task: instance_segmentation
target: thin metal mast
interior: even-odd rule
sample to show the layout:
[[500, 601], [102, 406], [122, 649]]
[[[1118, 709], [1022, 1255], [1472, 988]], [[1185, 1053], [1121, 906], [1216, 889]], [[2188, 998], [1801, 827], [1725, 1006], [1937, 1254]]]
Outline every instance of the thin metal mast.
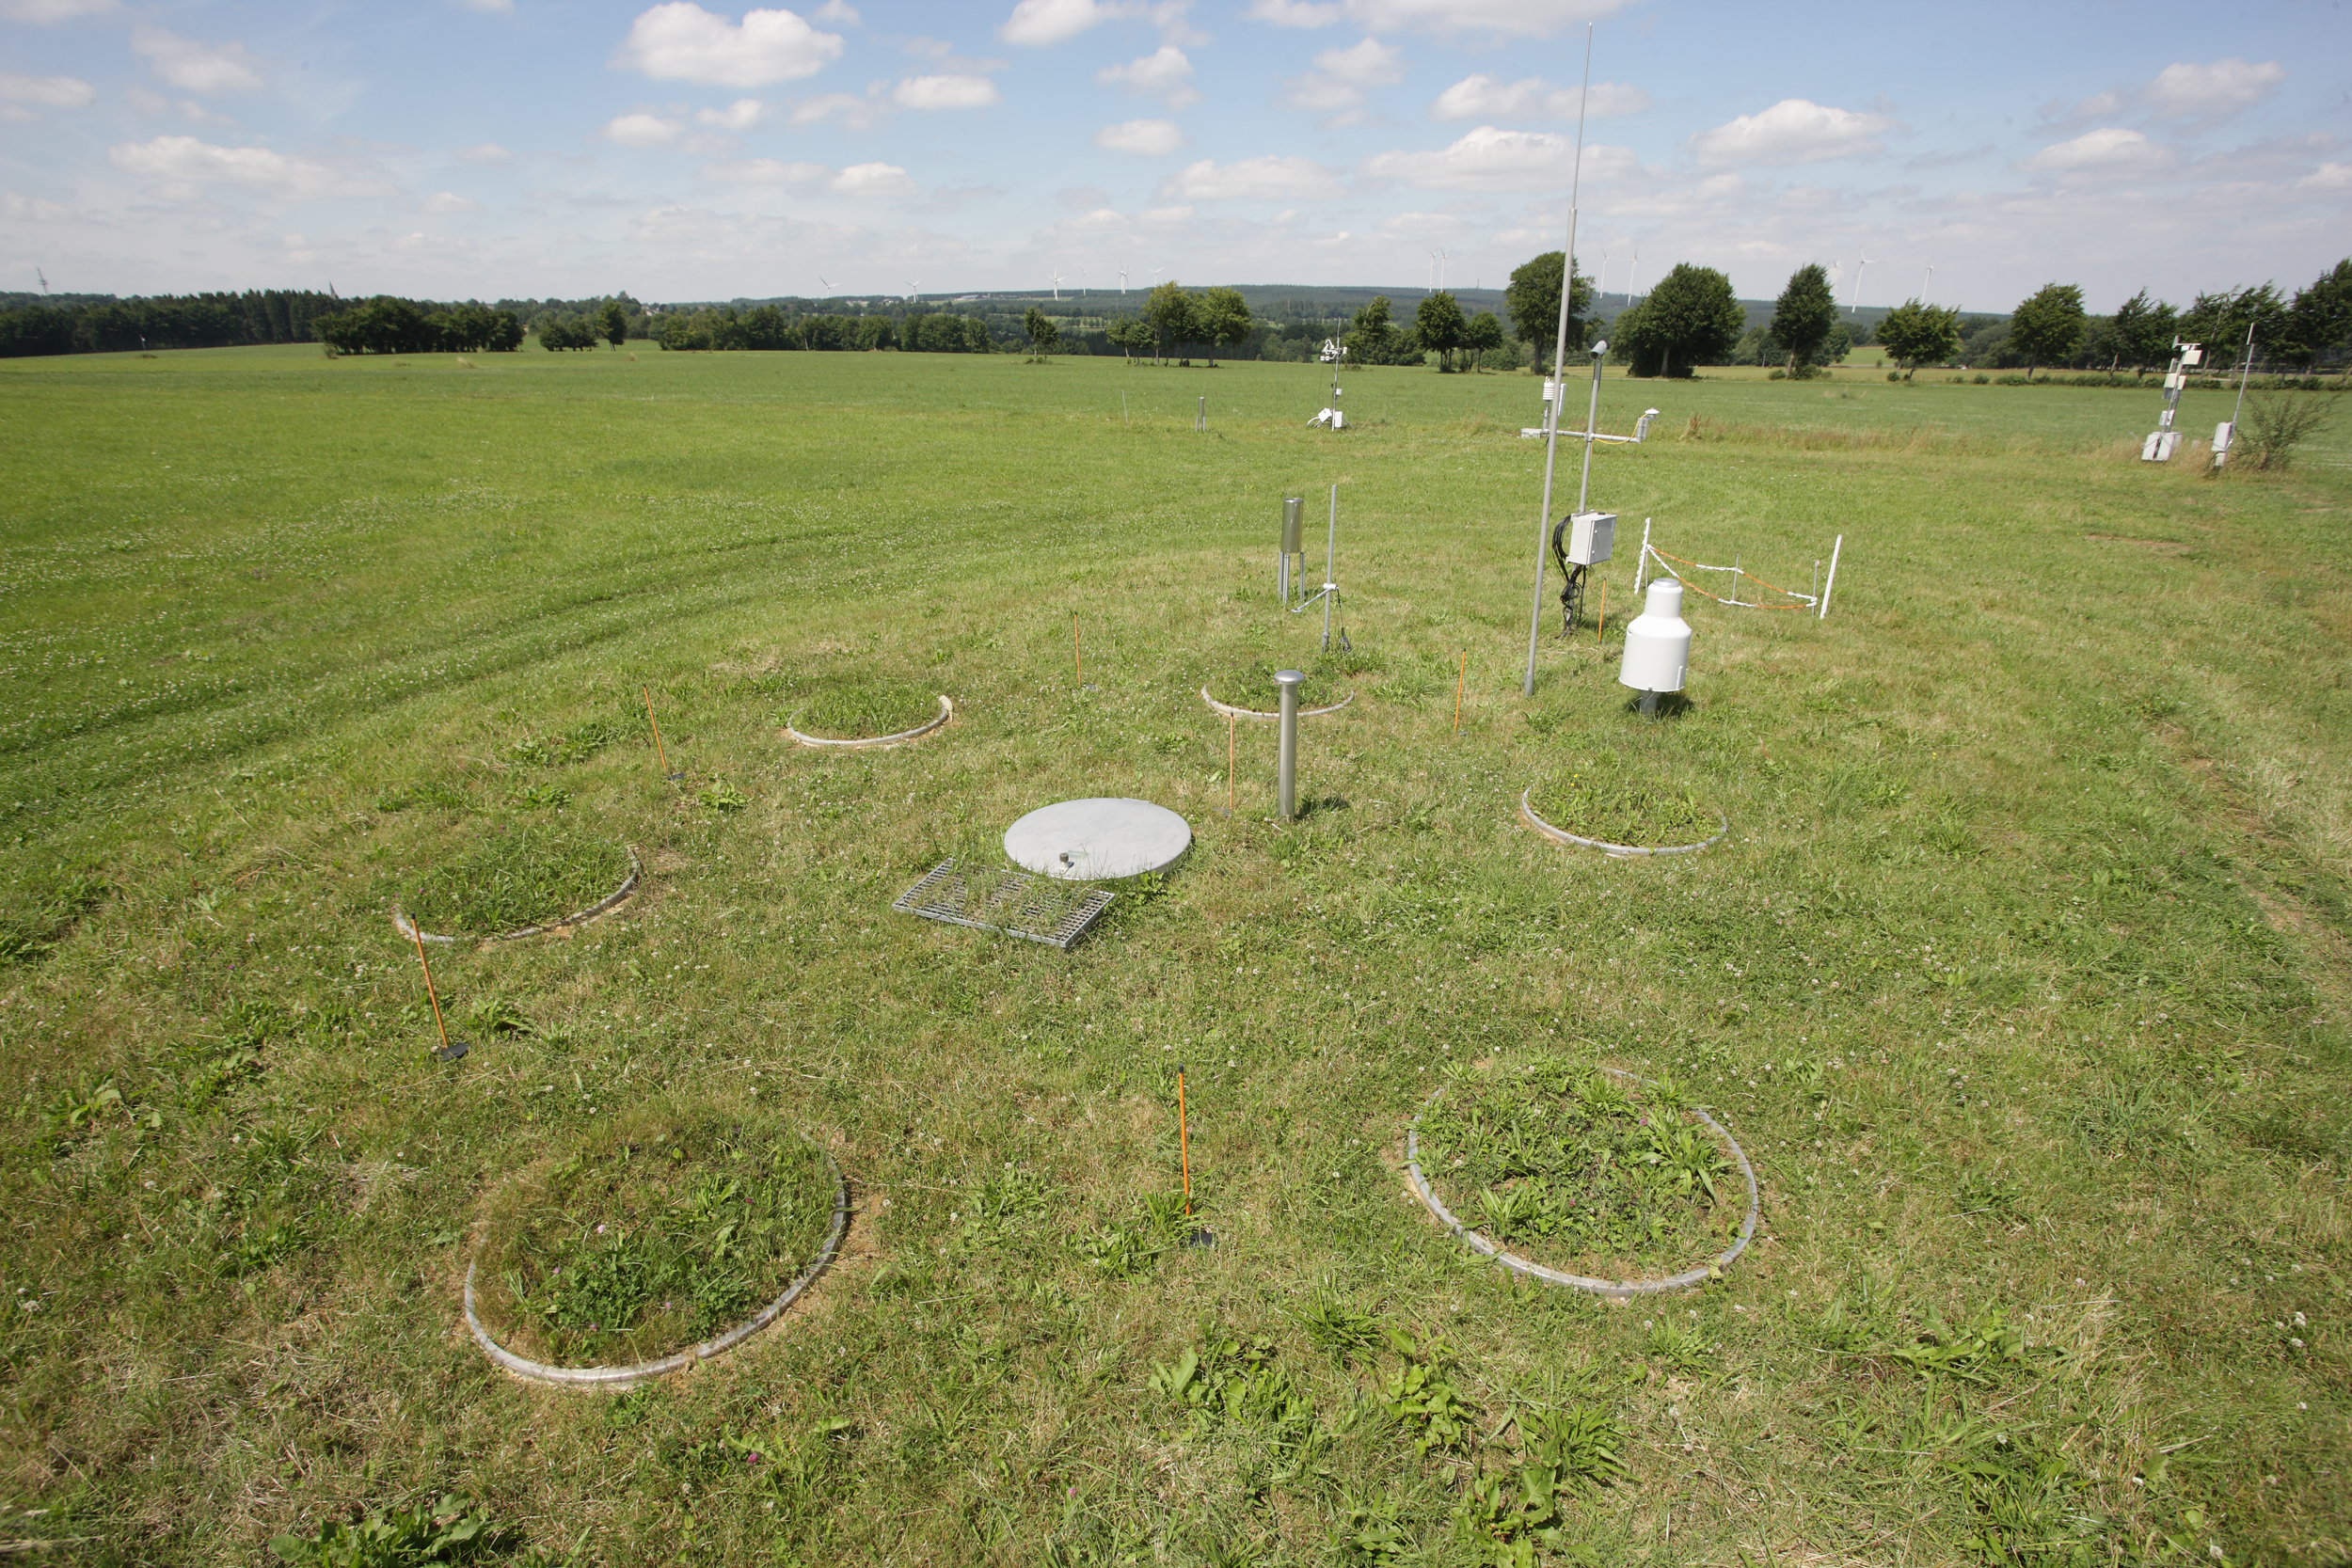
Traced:
[[1561, 299], [1556, 336], [1553, 396], [1548, 401], [1545, 474], [1535, 538], [1535, 568], [1529, 646], [1523, 694], [1533, 696], [1543, 605], [1545, 552], [1550, 511], [1561, 404], [1565, 401], [1565, 348], [1573, 293], [1578, 204], [1581, 193], [1581, 163], [1594, 25], [1588, 22], [1587, 47], [1580, 89], [1580, 110]]

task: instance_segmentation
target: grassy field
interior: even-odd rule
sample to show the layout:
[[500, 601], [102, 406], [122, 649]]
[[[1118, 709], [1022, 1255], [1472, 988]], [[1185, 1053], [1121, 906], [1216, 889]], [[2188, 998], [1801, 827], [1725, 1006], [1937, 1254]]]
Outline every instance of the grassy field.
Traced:
[[[1594, 457], [1594, 501], [1622, 514], [1605, 639], [1546, 630], [1537, 695], [1520, 697], [1540, 463], [1531, 376], [1351, 372], [1345, 436], [1313, 434], [1319, 367], [1172, 369], [938, 356], [572, 355], [372, 361], [263, 350], [2, 363], [0, 829], [0, 1057], [13, 1089], [1, 1166], [6, 1541], [61, 1562], [248, 1563], [355, 1518], [422, 1540], [441, 1497], [468, 1497], [496, 1556], [583, 1563], [2342, 1563], [2352, 1560], [2347, 1009], [2352, 1009], [2352, 411], [2283, 475], [2134, 462], [2157, 395], [1915, 383], [1606, 382], [1604, 429], [1661, 409], [1652, 441]], [[504, 1184], [673, 1101], [779, 1118], [828, 1148], [852, 1185], [845, 1256], [777, 1326], [694, 1373], [616, 1399], [510, 1382], [465, 1334], [458, 1287]], [[1677, 1080], [1739, 1137], [1763, 1182], [1758, 1244], [1703, 1291], [1623, 1305], [1514, 1283], [1438, 1229], [1404, 1185], [1404, 1124], [1449, 1073], [1543, 1053]], [[1057, 798], [1142, 795], [1191, 819], [1195, 852], [1068, 954], [890, 913], [890, 900], [946, 854], [998, 864], [1004, 826]], [[565, 937], [443, 950], [436, 969], [470, 1055], [442, 1063], [414, 958], [388, 910], [437, 866], [523, 821], [639, 852], [646, 881], [623, 909]], [[1279, 499], [1335, 484], [1355, 703], [1303, 727], [1300, 823], [1272, 823], [1273, 726], [1243, 724], [1229, 816], [1226, 729], [1197, 695], [1212, 675], [1312, 657], [1321, 621], [1273, 603]], [[1828, 620], [1691, 601], [1691, 702], [1645, 723], [1613, 675], [1644, 520], [1664, 548], [1800, 587], [1844, 535]], [[1726, 814], [1726, 842], [1671, 864], [1559, 847], [1517, 821], [1520, 791], [1604, 753]], [[910, 749], [819, 755], [778, 730], [807, 679], [858, 668], [954, 698], [956, 721]], [[1174, 1069], [1184, 1064], [1200, 1247], [1183, 1244]], [[675, 784], [656, 767], [641, 693], [650, 689]], [[2185, 430], [2225, 417], [2222, 394], [2188, 394]]]

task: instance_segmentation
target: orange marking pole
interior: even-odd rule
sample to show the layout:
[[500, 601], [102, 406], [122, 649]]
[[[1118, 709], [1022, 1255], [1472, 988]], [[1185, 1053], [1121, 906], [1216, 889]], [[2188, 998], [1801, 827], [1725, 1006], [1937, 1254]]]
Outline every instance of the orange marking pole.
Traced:
[[421, 966], [422, 970], [443, 1052], [449, 1052], [450, 1043], [421, 937], [421, 930], [412, 924], [411, 927]]
[[1602, 633], [1605, 627], [1606, 595], [1607, 581], [1604, 578], [1600, 585], [1599, 605], [1596, 636], [1597, 643], [1601, 641]]
[[1185, 1215], [1188, 1220], [1191, 1216], [1189, 1192], [1188, 1136], [1186, 1126], [1184, 1081], [1184, 1070], [1180, 1064], [1177, 1072], [1177, 1085], [1179, 1097], [1180, 1146], [1182, 1163]]
[[1235, 721], [1232, 715], [1229, 714], [1229, 763], [1228, 771], [1229, 792], [1229, 815], [1234, 808], [1235, 801], [1234, 791], [1235, 741], [1234, 736]]
[[666, 753], [661, 740], [658, 721], [655, 717], [648, 686], [642, 688], [649, 721], [657, 747], [658, 761], [665, 777], [670, 773], [666, 762]]
[[1466, 667], [1467, 656], [1465, 650], [1460, 657], [1460, 664], [1457, 673], [1457, 696], [1454, 725], [1454, 734], [1458, 735], [1464, 689], [1466, 682]]

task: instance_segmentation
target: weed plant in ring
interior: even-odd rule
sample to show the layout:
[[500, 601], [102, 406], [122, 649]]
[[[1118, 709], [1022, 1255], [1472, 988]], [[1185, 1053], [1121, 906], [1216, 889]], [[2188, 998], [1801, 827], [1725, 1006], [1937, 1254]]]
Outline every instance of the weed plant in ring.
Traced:
[[1719, 1253], [1744, 1216], [1744, 1189], [1723, 1140], [1686, 1114], [1684, 1094], [1669, 1078], [1636, 1086], [1581, 1061], [1547, 1054], [1517, 1066], [1474, 1069], [1454, 1080], [1420, 1119], [1420, 1166], [1448, 1209], [1489, 1239], [1540, 1263], [1569, 1272], [1615, 1278], [1664, 1276], [1695, 1266]]
[[559, 1366], [633, 1364], [673, 1353], [727, 1330], [779, 1295], [816, 1257], [831, 1220], [836, 1185], [825, 1156], [790, 1128], [765, 1117], [749, 1120], [707, 1108], [691, 1114], [651, 1109], [580, 1142], [567, 1158], [519, 1178], [493, 1196], [477, 1261], [476, 1310], [501, 1345], [533, 1360]]
[[1637, 769], [1604, 749], [1569, 764], [1530, 791], [1530, 805], [1540, 819], [1577, 836], [1637, 847], [1661, 847], [1696, 843], [1709, 838], [1723, 826], [1720, 815], [1687, 785]]
[[830, 739], [865, 739], [898, 734], [927, 724], [941, 715], [936, 688], [919, 681], [851, 672], [800, 682], [788, 694], [784, 718], [790, 727], [804, 735]]
[[618, 889], [629, 875], [629, 851], [619, 843], [580, 836], [553, 824], [530, 823], [500, 826], [472, 849], [431, 871], [419, 882], [404, 905], [405, 911], [422, 930], [442, 935], [487, 936], [563, 918], [595, 904]]

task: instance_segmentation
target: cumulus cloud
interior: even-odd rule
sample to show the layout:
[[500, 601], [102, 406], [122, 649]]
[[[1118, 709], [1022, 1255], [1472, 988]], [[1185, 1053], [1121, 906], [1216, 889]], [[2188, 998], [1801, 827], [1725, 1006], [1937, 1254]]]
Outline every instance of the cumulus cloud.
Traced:
[[1200, 101], [1201, 95], [1190, 86], [1194, 67], [1182, 50], [1165, 43], [1153, 53], [1124, 64], [1104, 67], [1095, 76], [1099, 84], [1122, 89], [1138, 96], [1164, 98], [1170, 107], [1180, 108]]
[[1285, 106], [1313, 112], [1326, 112], [1349, 108], [1363, 103], [1365, 87], [1391, 85], [1403, 79], [1403, 51], [1369, 37], [1349, 48], [1326, 51], [1314, 56], [1311, 71], [1291, 79], [1284, 99]]
[[642, 149], [664, 147], [675, 140], [685, 128], [681, 122], [641, 111], [618, 116], [601, 128], [597, 134], [603, 139], [620, 146]]
[[999, 27], [999, 36], [1010, 43], [1041, 47], [1062, 42], [1114, 18], [1137, 14], [1141, 7], [1125, 4], [1105, 4], [1101, 0], [1019, 0], [1007, 21]]
[[696, 111], [696, 123], [721, 130], [740, 133], [754, 128], [763, 117], [766, 105], [759, 100], [745, 96], [723, 109], [706, 108]]
[[831, 178], [833, 170], [821, 164], [800, 162], [787, 163], [770, 158], [718, 163], [704, 165], [698, 172], [700, 179], [718, 183], [805, 185]]
[[1174, 152], [1186, 144], [1187, 136], [1175, 122], [1163, 119], [1139, 119], [1106, 126], [1095, 133], [1091, 139], [1097, 148], [1146, 156], [1162, 156]]
[[132, 51], [148, 60], [150, 69], [161, 79], [192, 92], [215, 93], [260, 91], [265, 85], [260, 62], [239, 43], [212, 44], [187, 39], [160, 28], [142, 26], [132, 33]]
[[915, 195], [919, 187], [903, 167], [877, 162], [849, 166], [828, 182], [828, 188], [837, 194], [860, 198], [891, 198]]
[[2352, 191], [2352, 164], [2327, 162], [2321, 164], [2314, 171], [2295, 182], [2297, 189], [2334, 191]]
[[[1580, 108], [1577, 89], [1555, 87], [1534, 76], [1507, 84], [1493, 76], [1477, 72], [1446, 88], [1431, 104], [1430, 117], [1442, 121], [1480, 120], [1487, 123], [1545, 119], [1574, 119]], [[1635, 86], [1605, 82], [1593, 85], [1583, 108], [1588, 117], [1597, 119], [1645, 112], [1652, 105], [1647, 94]]]
[[1162, 201], [1324, 199], [1341, 195], [1343, 190], [1333, 171], [1305, 157], [1267, 155], [1220, 166], [1211, 159], [1191, 164], [1163, 183], [1155, 198]]
[[2025, 171], [2081, 175], [2130, 175], [2161, 172], [2177, 163], [2177, 153], [2132, 128], [2099, 128], [2069, 140], [2045, 148], [2016, 166]]
[[901, 80], [892, 92], [892, 102], [899, 107], [926, 111], [991, 107], [1003, 102], [995, 85], [984, 76], [962, 74], [919, 75]]
[[835, 121], [852, 130], [866, 129], [888, 116], [890, 105], [877, 97], [836, 92], [817, 95], [795, 103], [788, 116], [791, 126], [800, 128]]
[[0, 100], [11, 104], [58, 108], [87, 107], [96, 101], [96, 90], [87, 83], [67, 76], [36, 77], [0, 71]]
[[511, 15], [513, 11], [513, 0], [457, 0], [469, 8], [486, 13]]
[[[1574, 138], [1549, 133], [1514, 131], [1481, 125], [1440, 150], [1392, 150], [1365, 159], [1360, 170], [1367, 178], [1432, 190], [1498, 192], [1555, 191], [1565, 193], [1575, 173]], [[1629, 149], [1588, 144], [1584, 151], [1583, 177], [1588, 182], [1619, 178], [1639, 168], [1638, 161]]]
[[418, 204], [420, 211], [437, 214], [452, 214], [483, 211], [482, 204], [450, 192], [444, 191], [425, 198]]
[[231, 185], [285, 201], [391, 194], [389, 187], [371, 177], [341, 169], [315, 160], [287, 155], [262, 148], [226, 148], [183, 135], [160, 135], [143, 143], [119, 144], [107, 150], [110, 163], [126, 173], [163, 181], [172, 196], [193, 195], [194, 188], [213, 184]]
[[2277, 61], [2254, 64], [2233, 56], [2208, 64], [2176, 63], [2169, 66], [2140, 89], [2141, 102], [2162, 119], [2215, 123], [2248, 109], [2266, 99], [2288, 75]]
[[811, 76], [840, 56], [845, 45], [840, 36], [820, 31], [788, 9], [755, 9], [746, 12], [739, 24], [687, 0], [672, 0], [641, 12], [611, 61], [615, 67], [636, 70], [652, 78], [746, 88]]
[[494, 143], [485, 142], [456, 150], [453, 155], [461, 162], [483, 164], [496, 164], [510, 161], [513, 155], [509, 150]]
[[11, 21], [40, 24], [55, 24], [81, 17], [106, 14], [119, 8], [117, 0], [0, 0], [0, 16]]
[[1622, 8], [1629, 0], [1254, 0], [1245, 13], [1246, 19], [1284, 26], [1315, 28], [1345, 20], [1373, 32], [1414, 31], [1436, 36], [1548, 37], [1578, 23], [1601, 19]]
[[1740, 116], [1724, 124], [1692, 135], [1689, 144], [1703, 164], [1718, 166], [1758, 165], [1787, 166], [1862, 155], [1883, 150], [1876, 136], [1894, 124], [1887, 117], [1841, 109], [1788, 98], [1756, 115]]
[[843, 0], [826, 0], [809, 14], [818, 22], [837, 25], [861, 25], [861, 16], [856, 8]]

